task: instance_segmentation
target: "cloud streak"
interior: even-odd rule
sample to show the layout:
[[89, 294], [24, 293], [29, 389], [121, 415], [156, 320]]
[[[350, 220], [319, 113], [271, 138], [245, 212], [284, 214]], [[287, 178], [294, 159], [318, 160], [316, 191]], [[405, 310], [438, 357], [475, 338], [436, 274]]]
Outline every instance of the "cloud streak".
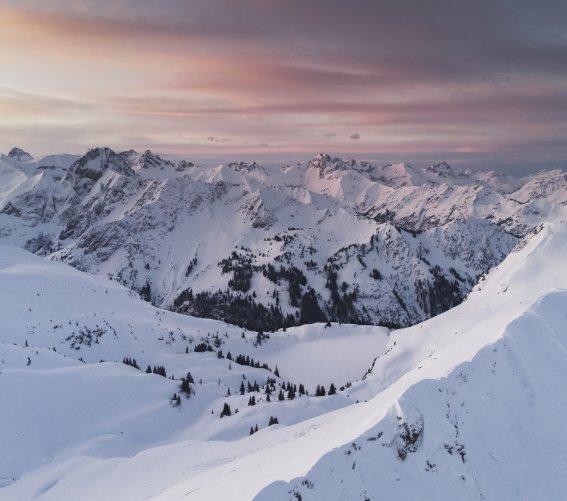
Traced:
[[[361, 0], [347, 5], [341, 0], [276, 0], [269, 2], [254, 0], [208, 2], [173, 0], [162, 6], [148, 0], [113, 2], [56, 0], [41, 8], [29, 0], [0, 0], [0, 64], [9, 70], [0, 78], [0, 147], [7, 149], [16, 143], [31, 148], [42, 143], [41, 123], [51, 127], [45, 153], [61, 148], [54, 137], [72, 151], [80, 151], [106, 139], [116, 147], [160, 147], [163, 151], [208, 152], [254, 152], [283, 154], [331, 149], [337, 152], [437, 152], [441, 155], [459, 151], [501, 162], [501, 152], [516, 149], [516, 158], [539, 152], [541, 158], [558, 160], [566, 156], [567, 80], [567, 41], [562, 20], [567, 17], [567, 4], [550, 0], [535, 4], [526, 0], [467, 3], [439, 0], [428, 3], [405, 0], [389, 3]], [[69, 122], [81, 127], [81, 133], [68, 137]], [[151, 144], [126, 144], [145, 141]]]

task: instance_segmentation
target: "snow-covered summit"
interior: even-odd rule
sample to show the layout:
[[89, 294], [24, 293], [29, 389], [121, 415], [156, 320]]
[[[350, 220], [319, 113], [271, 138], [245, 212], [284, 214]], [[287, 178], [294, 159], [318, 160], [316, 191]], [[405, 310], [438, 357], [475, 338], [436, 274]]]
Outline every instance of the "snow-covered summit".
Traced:
[[28, 153], [22, 149], [17, 147], [13, 147], [8, 154], [9, 157], [19, 161], [24, 161], [22, 162], [34, 160], [33, 159], [33, 157]]

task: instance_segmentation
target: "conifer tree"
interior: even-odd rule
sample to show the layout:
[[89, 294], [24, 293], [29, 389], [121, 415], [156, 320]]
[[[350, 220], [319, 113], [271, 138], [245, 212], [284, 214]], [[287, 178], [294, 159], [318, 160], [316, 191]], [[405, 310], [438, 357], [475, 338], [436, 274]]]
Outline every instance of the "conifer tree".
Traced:
[[221, 418], [225, 416], [231, 416], [232, 414], [231, 409], [229, 404], [225, 402], [223, 408], [223, 409], [220, 415]]

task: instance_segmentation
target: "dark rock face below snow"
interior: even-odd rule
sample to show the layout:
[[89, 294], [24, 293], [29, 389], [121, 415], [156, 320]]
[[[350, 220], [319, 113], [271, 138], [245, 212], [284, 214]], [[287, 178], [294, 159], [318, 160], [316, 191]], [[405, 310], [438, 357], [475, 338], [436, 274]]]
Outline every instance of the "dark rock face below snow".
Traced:
[[19, 161], [29, 161], [33, 160], [33, 157], [28, 153], [22, 149], [17, 147], [13, 147], [8, 154], [9, 157]]

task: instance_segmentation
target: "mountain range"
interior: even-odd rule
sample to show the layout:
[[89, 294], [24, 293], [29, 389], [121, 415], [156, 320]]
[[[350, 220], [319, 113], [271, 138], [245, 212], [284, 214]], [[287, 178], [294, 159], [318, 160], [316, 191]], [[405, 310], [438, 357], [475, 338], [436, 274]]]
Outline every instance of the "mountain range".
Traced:
[[403, 164], [375, 167], [368, 163], [321, 154], [306, 163], [273, 168], [243, 162], [207, 167], [184, 161], [170, 161], [150, 152], [115, 152], [108, 148], [94, 148], [83, 156], [63, 155], [48, 156], [36, 160], [19, 148], [0, 158], [0, 240], [86, 271], [115, 279], [158, 307], [202, 317], [219, 319], [251, 329], [270, 330], [323, 320], [402, 327], [425, 320], [462, 302], [481, 276], [504, 259], [520, 239], [544, 221], [558, 221], [564, 217], [567, 203], [567, 173], [555, 170], [518, 179], [491, 171], [460, 170], [443, 163], [419, 169]]

